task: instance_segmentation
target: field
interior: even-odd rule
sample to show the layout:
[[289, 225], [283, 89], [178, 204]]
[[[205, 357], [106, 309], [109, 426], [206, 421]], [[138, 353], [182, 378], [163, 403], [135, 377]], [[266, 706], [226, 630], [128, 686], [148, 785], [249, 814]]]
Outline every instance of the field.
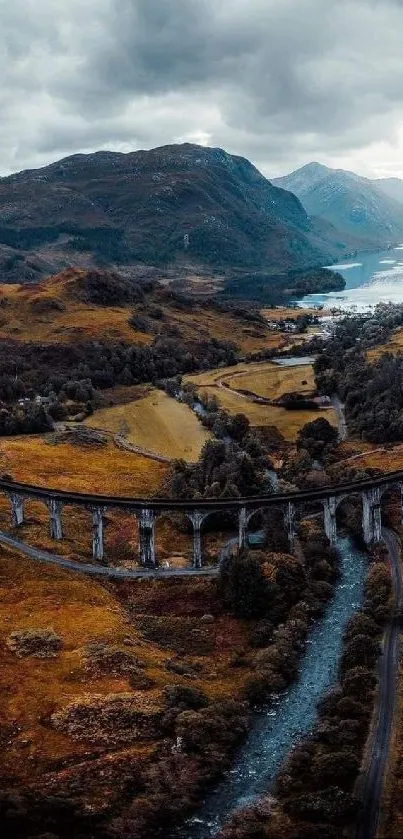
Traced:
[[188, 461], [196, 461], [205, 442], [210, 436], [189, 407], [169, 397], [163, 391], [153, 390], [145, 398], [129, 403], [99, 410], [85, 421], [86, 425], [125, 435], [128, 442], [143, 449], [172, 459], [182, 458]]
[[[332, 425], [337, 425], [337, 417], [332, 409], [317, 411], [288, 411], [282, 408], [256, 403], [241, 394], [237, 395], [219, 383], [226, 382], [233, 387], [241, 387], [255, 392], [267, 398], [276, 398], [288, 392], [305, 388], [312, 390], [313, 380], [312, 366], [292, 368], [281, 368], [268, 362], [257, 365], [241, 364], [237, 366], [218, 369], [186, 378], [210, 394], [216, 396], [221, 406], [231, 414], [244, 413], [250, 421], [251, 425], [260, 427], [275, 426], [287, 441], [294, 442], [302, 425], [324, 415]], [[254, 383], [260, 389], [255, 391]], [[306, 381], [308, 385], [302, 385], [302, 381]]]
[[66, 442], [55, 444], [53, 435], [11, 438], [2, 438], [0, 442], [0, 469], [2, 473], [10, 474], [15, 480], [59, 489], [106, 494], [150, 496], [158, 490], [167, 472], [167, 466], [137, 454], [121, 451], [110, 442], [105, 446], [81, 446]]
[[234, 390], [248, 390], [258, 395], [272, 400], [276, 400], [288, 393], [296, 392], [310, 394], [316, 389], [312, 365], [306, 365], [297, 367], [283, 368], [276, 365], [265, 364], [258, 366], [250, 365], [248, 370], [221, 378]]
[[303, 315], [303, 314], [323, 317], [329, 313], [325, 310], [319, 311], [316, 309], [312, 309], [293, 307], [283, 307], [279, 306], [274, 308], [262, 309], [261, 313], [263, 317], [270, 321], [277, 322], [283, 320], [295, 320]]
[[381, 470], [383, 472], [390, 472], [403, 469], [403, 444], [392, 447], [387, 447], [372, 445], [358, 440], [358, 442], [344, 443], [338, 452], [345, 454], [345, 458], [340, 462], [350, 463], [356, 469], [372, 468]]
[[383, 355], [387, 353], [397, 354], [403, 352], [403, 328], [398, 328], [393, 334], [390, 339], [386, 344], [380, 345], [368, 351], [367, 356], [370, 361], [374, 361], [378, 359]]
[[[0, 445], [0, 473], [10, 475], [17, 481], [58, 489], [135, 497], [148, 497], [158, 493], [163, 494], [163, 484], [169, 467], [140, 455], [119, 450], [109, 441], [106, 446], [82, 446], [70, 443], [54, 443], [54, 434], [41, 437], [2, 438]], [[138, 561], [138, 529], [136, 517], [112, 511], [105, 516], [105, 550], [110, 564], [133, 567]], [[63, 510], [63, 541], [57, 543], [57, 553], [66, 557], [89, 560], [92, 556], [92, 525], [89, 511], [73, 506], [65, 506]], [[49, 537], [49, 516], [46, 505], [28, 500], [25, 504], [25, 524], [14, 534], [19, 538], [41, 549], [54, 552], [56, 545]], [[166, 524], [160, 523], [157, 534], [157, 549], [162, 557], [169, 555], [172, 542], [172, 529]], [[7, 532], [11, 530], [10, 504], [6, 498], [0, 494], [0, 528]], [[177, 549], [187, 553], [189, 538], [178, 536]]]

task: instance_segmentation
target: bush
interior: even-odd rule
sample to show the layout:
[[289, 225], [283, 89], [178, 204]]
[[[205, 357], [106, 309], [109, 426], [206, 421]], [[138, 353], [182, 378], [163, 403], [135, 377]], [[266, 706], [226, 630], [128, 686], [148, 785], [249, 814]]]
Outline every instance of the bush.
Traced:
[[268, 646], [271, 640], [273, 633], [273, 625], [269, 619], [261, 619], [250, 632], [250, 645], [255, 648], [264, 648]]
[[63, 644], [61, 637], [50, 627], [45, 629], [34, 629], [18, 630], [11, 633], [7, 640], [7, 645], [19, 658], [31, 656], [38, 658], [54, 658], [61, 651]]
[[142, 675], [141, 670], [144, 666], [134, 653], [127, 649], [122, 649], [118, 646], [102, 642], [95, 642], [86, 646], [84, 650], [84, 655], [86, 667], [89, 671], [95, 672], [101, 674], [108, 674], [120, 676], [133, 675], [134, 680]]
[[144, 700], [140, 700], [134, 694], [120, 694], [96, 695], [82, 701], [72, 702], [64, 708], [52, 714], [51, 721], [54, 728], [67, 734], [75, 740], [86, 741], [99, 745], [115, 746], [142, 741], [152, 740], [159, 735], [161, 712], [151, 705], [144, 706]]
[[164, 692], [165, 704], [170, 708], [175, 707], [184, 710], [198, 710], [207, 706], [209, 701], [206, 695], [201, 690], [183, 685], [170, 685], [165, 687]]

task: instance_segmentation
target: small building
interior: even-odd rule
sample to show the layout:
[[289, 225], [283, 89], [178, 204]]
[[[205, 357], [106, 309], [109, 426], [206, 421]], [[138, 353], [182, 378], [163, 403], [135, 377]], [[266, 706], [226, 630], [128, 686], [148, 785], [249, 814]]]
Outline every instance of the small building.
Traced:
[[51, 403], [50, 397], [43, 396], [39, 395], [37, 395], [34, 401], [36, 405], [39, 405], [43, 407], [49, 407]]

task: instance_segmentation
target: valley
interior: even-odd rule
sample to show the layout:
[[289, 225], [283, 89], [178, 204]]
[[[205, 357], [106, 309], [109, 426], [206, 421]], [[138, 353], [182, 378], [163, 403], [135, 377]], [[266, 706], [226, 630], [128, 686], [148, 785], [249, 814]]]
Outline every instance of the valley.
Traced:
[[[348, 604], [346, 583], [356, 546], [340, 558], [326, 538], [317, 506], [307, 507], [295, 520], [297, 547], [294, 554], [281, 516], [273, 510], [255, 512], [247, 529], [246, 550], [237, 556], [238, 521], [229, 514], [209, 517], [200, 527], [200, 557], [206, 568], [222, 567], [210, 577], [98, 580], [24, 557], [11, 546], [1, 546], [0, 695], [6, 697], [0, 720], [8, 740], [7, 759], [0, 777], [5, 790], [17, 790], [23, 802], [17, 814], [11, 798], [4, 824], [17, 825], [17, 837], [51, 828], [63, 839], [68, 830], [91, 836], [145, 839], [164, 822], [177, 835], [205, 837], [203, 800], [210, 784], [224, 776], [224, 794], [217, 785], [218, 818], [208, 815], [224, 839], [248, 839], [263, 813], [268, 837], [311, 837], [315, 819], [299, 806], [298, 781], [292, 763], [294, 751], [309, 754], [321, 829], [330, 833], [334, 811], [325, 808], [327, 783], [339, 784], [344, 797], [337, 816], [343, 826], [352, 825], [351, 797], [358, 771], [348, 744], [341, 745], [348, 772], [332, 769], [333, 746], [319, 737], [315, 753], [308, 735], [317, 726], [315, 704], [326, 689], [340, 678], [346, 710], [363, 718], [354, 742], [357, 753], [363, 755], [374, 698], [369, 690], [365, 707], [357, 709], [338, 669], [345, 658], [347, 620], [358, 607], [358, 594]], [[319, 340], [313, 312], [302, 322], [303, 310], [224, 306], [210, 300], [193, 299], [154, 283], [133, 285], [111, 272], [70, 270], [36, 286], [3, 286], [0, 354], [3, 431], [0, 441], [0, 471], [17, 483], [120, 497], [201, 501], [214, 497], [219, 505], [273, 491], [268, 477], [274, 473], [278, 491], [311, 490], [403, 468], [399, 431], [388, 447], [359, 438], [352, 400], [346, 393], [349, 440], [338, 443], [337, 416], [328, 401], [313, 403], [318, 393], [324, 397], [339, 387], [339, 370], [345, 370], [345, 354], [359, 329], [368, 361], [399, 338], [401, 312], [393, 309], [371, 322], [341, 324], [307, 364], [311, 342]], [[49, 530], [49, 510], [42, 501], [25, 499], [23, 524], [10, 529], [10, 502], [0, 495], [0, 529], [31, 546], [84, 565], [99, 562], [123, 571], [139, 570], [146, 533], [130, 510], [103, 510], [103, 556], [100, 560], [93, 556], [93, 510], [71, 504], [63, 505], [63, 539], [56, 543]], [[194, 530], [180, 513], [166, 511], [155, 522], [155, 561], [162, 570], [190, 569], [195, 560]], [[256, 707], [269, 708], [275, 696], [291, 696], [304, 694], [305, 718], [291, 716], [288, 737], [270, 724], [260, 756], [254, 756], [257, 720], [270, 721], [270, 710], [256, 717]], [[306, 651], [322, 634], [341, 596], [344, 623], [336, 617], [334, 654], [312, 690], [312, 665]], [[374, 546], [363, 552], [362, 577], [376, 573], [387, 591], [390, 580], [386, 558]], [[353, 498], [340, 505], [336, 525], [362, 539], [359, 508]], [[36, 422], [40, 407], [50, 423], [30, 434], [6, 433], [11, 419]], [[380, 639], [391, 612], [370, 603], [366, 594], [364, 618], [376, 621], [374, 632]], [[396, 498], [392, 491], [381, 507], [386, 522], [396, 525]], [[366, 678], [371, 681], [377, 655], [364, 633], [369, 658]], [[258, 764], [267, 775], [267, 785], [256, 787], [252, 778]], [[269, 818], [265, 794], [275, 788], [276, 809]], [[276, 763], [266, 763], [265, 754], [272, 751], [272, 735], [278, 738]], [[244, 800], [244, 772], [251, 771], [251, 799]], [[65, 829], [52, 801], [56, 794], [67, 817]], [[364, 373], [356, 372], [354, 386], [363, 388], [362, 405], [366, 404]], [[16, 370], [10, 374], [5, 361], [11, 346]], [[304, 408], [284, 407], [283, 400], [304, 400]], [[6, 687], [18, 679], [18, 688], [9, 699]], [[314, 767], [329, 760], [323, 779]], [[276, 365], [277, 354], [286, 354], [287, 366]], [[352, 651], [347, 671], [360, 665]], [[360, 372], [361, 356], [349, 361]], [[237, 806], [252, 805], [239, 817]], [[295, 365], [292, 353], [304, 353]], [[340, 560], [344, 576], [337, 582]]]

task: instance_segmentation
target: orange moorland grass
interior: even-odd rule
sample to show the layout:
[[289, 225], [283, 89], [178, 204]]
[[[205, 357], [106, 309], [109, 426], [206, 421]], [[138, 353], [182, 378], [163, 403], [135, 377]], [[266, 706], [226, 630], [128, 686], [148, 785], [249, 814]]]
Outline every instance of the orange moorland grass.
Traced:
[[343, 454], [343, 458], [338, 460], [339, 463], [351, 464], [355, 469], [366, 468], [376, 468], [384, 472], [388, 472], [397, 471], [403, 469], [403, 444], [392, 447], [384, 447], [381, 445], [373, 445], [360, 441], [352, 441], [348, 444], [344, 443], [339, 452]]
[[[70, 443], [52, 444], [52, 434], [44, 437], [33, 436], [13, 438], [2, 438], [0, 446], [0, 469], [3, 474], [9, 474], [17, 481], [58, 489], [133, 497], [151, 497], [161, 489], [168, 470], [168, 466], [137, 454], [119, 450], [109, 441], [106, 446], [81, 446]], [[119, 564], [136, 563], [138, 556], [138, 531], [136, 517], [112, 511], [105, 516], [105, 535], [106, 549], [111, 561]], [[59, 555], [69, 556], [76, 555], [90, 558], [92, 533], [90, 513], [82, 508], [66, 506], [63, 510], [64, 540], [56, 544]], [[55, 551], [55, 543], [50, 539], [48, 531], [49, 514], [45, 504], [28, 500], [25, 504], [25, 523], [18, 531], [17, 536], [44, 550]], [[8, 502], [3, 495], [0, 499], [0, 526], [10, 531], [10, 511]], [[169, 537], [165, 534], [161, 551]]]
[[[75, 293], [77, 282], [87, 272], [83, 269], [74, 268], [66, 270], [37, 284], [27, 285], [12, 285], [0, 284], [0, 298], [3, 302], [0, 313], [0, 339], [12, 338], [16, 340], [45, 343], [69, 343], [75, 341], [96, 339], [109, 340], [121, 340], [131, 343], [151, 343], [155, 336], [132, 328], [128, 322], [130, 314], [137, 309], [135, 305], [105, 307], [80, 301]], [[201, 336], [231, 340], [245, 352], [252, 352], [267, 348], [278, 348], [286, 345], [288, 338], [276, 332], [272, 332], [263, 324], [253, 324], [227, 313], [214, 311], [195, 302], [190, 312], [183, 312], [165, 303], [161, 306], [166, 324], [178, 327], [184, 339], [199, 340]], [[54, 306], [46, 311], [46, 303]]]
[[[27, 560], [9, 549], [0, 548], [0, 692], [3, 698], [0, 708], [1, 723], [7, 733], [8, 745], [0, 771], [11, 785], [17, 784], [19, 788], [37, 783], [41, 786], [63, 784], [89, 772], [88, 784], [82, 790], [83, 797], [91, 804], [101, 803], [104, 796], [110, 793], [98, 773], [90, 770], [91, 764], [98, 766], [99, 757], [107, 756], [109, 770], [124, 757], [131, 761], [148, 760], [159, 740], [150, 738], [148, 743], [134, 742], [120, 748], [101, 740], [77, 739], [54, 728], [51, 722], [51, 715], [62, 710], [72, 702], [78, 703], [113, 695], [132, 695], [140, 710], [150, 708], [157, 713], [163, 709], [163, 688], [170, 684], [187, 684], [186, 679], [166, 665], [172, 658], [183, 661], [189, 669], [195, 667], [192, 686], [201, 689], [212, 699], [230, 698], [239, 694], [250, 673], [249, 667], [237, 668], [232, 665], [234, 655], [243, 651], [248, 642], [249, 624], [221, 613], [213, 580], [147, 580], [103, 586], [92, 578]], [[142, 672], [150, 682], [142, 691], [133, 689], [125, 675], [90, 673], [85, 665], [85, 647], [95, 641], [132, 653], [142, 664]], [[62, 640], [62, 650], [53, 658], [18, 657], [8, 646], [7, 639], [16, 631], [35, 631], [52, 628]], [[207, 611], [215, 616], [214, 623], [202, 624], [199, 620]]]
[[[72, 269], [34, 285], [0, 285], [0, 297], [8, 302], [1, 308], [0, 323], [0, 338], [11, 338], [21, 341], [48, 343], [69, 343], [73, 341], [100, 338], [104, 340], [115, 339], [139, 343], [150, 343], [153, 339], [151, 335], [136, 331], [129, 326], [128, 317], [134, 307], [104, 307], [85, 303], [75, 299], [71, 292], [71, 288], [85, 271], [78, 269]], [[61, 304], [61, 310], [52, 309], [48, 312], [35, 312], [35, 305], [41, 302], [54, 300]]]

